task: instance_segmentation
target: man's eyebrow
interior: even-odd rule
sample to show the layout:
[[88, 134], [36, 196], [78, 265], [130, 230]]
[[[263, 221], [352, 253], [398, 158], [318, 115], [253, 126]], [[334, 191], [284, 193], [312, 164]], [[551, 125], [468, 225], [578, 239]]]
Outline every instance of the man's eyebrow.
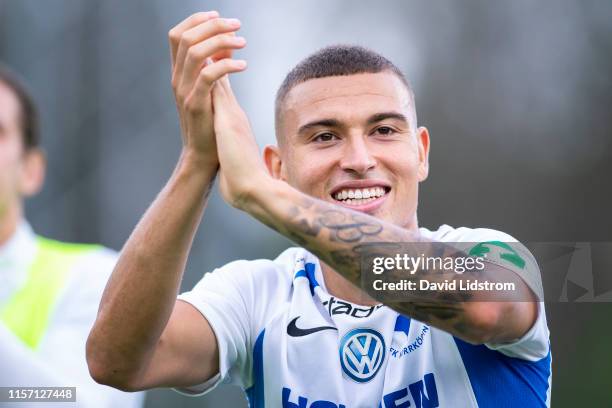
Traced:
[[337, 128], [342, 126], [341, 122], [335, 119], [322, 119], [310, 122], [309, 122], [301, 126], [298, 130], [298, 134], [302, 133], [310, 129], [318, 127], [328, 127]]
[[[322, 119], [309, 122], [301, 126], [298, 130], [298, 135], [308, 130], [318, 127], [339, 128], [343, 126], [342, 122], [336, 119], [330, 118]], [[407, 124], [409, 123], [406, 116], [398, 112], [388, 111], [390, 112], [383, 112], [377, 113], [369, 117], [366, 122], [368, 126], [381, 121], [387, 119], [393, 119], [401, 121]]]
[[406, 116], [398, 112], [394, 112], [390, 111], [391, 112], [384, 112], [378, 113], [373, 115], [368, 118], [367, 123], [369, 125], [388, 119], [393, 119], [401, 121], [407, 124], [409, 123]]

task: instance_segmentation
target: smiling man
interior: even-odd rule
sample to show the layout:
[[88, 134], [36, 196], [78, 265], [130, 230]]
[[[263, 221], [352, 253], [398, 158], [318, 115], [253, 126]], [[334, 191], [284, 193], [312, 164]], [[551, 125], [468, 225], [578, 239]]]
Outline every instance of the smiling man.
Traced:
[[[87, 342], [90, 372], [99, 381], [128, 391], [170, 385], [192, 394], [205, 393], [224, 380], [245, 389], [252, 407], [330, 408], [335, 407], [429, 407], [548, 406], [550, 395], [550, 348], [537, 265], [529, 253], [509, 235], [489, 229], [452, 228], [445, 225], [433, 231], [417, 226], [418, 185], [428, 176], [429, 133], [425, 127], [417, 127], [414, 98], [407, 80], [390, 61], [370, 50], [350, 45], [324, 48], [299, 63], [285, 78], [276, 99], [276, 127], [278, 146], [265, 148], [262, 161], [245, 115], [232, 94], [227, 74], [245, 70], [246, 62], [232, 58], [232, 51], [246, 46], [245, 39], [234, 35], [241, 23], [211, 12], [194, 14], [170, 31], [174, 87], [180, 118], [184, 147], [174, 174], [128, 240], [105, 292], [96, 323]], [[503, 301], [491, 301], [475, 290], [459, 294], [444, 289], [407, 295], [400, 303], [362, 288], [361, 256], [371, 243], [389, 243], [403, 251], [397, 256], [484, 257], [484, 268], [464, 275], [493, 281], [515, 276], [516, 293]], [[235, 261], [205, 275], [192, 291], [176, 297], [190, 247], [218, 169], [222, 196], [229, 204], [244, 211], [300, 245], [287, 250], [274, 260]], [[440, 283], [456, 276], [434, 269], [420, 271], [422, 277]], [[409, 280], [412, 275], [395, 268], [390, 275]], [[454, 247], [465, 242], [466, 252]], [[420, 248], [432, 248], [425, 255]]]

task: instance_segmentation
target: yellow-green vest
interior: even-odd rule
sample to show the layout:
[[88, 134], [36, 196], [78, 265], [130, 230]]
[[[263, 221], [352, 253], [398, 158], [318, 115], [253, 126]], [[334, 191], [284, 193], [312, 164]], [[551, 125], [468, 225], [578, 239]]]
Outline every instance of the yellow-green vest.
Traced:
[[78, 259], [84, 255], [101, 247], [97, 245], [65, 243], [36, 236], [36, 255], [29, 268], [25, 283], [11, 296], [7, 303], [0, 307], [0, 321], [31, 349], [36, 349], [48, 326], [52, 313], [60, 295], [66, 284], [72, 268]]

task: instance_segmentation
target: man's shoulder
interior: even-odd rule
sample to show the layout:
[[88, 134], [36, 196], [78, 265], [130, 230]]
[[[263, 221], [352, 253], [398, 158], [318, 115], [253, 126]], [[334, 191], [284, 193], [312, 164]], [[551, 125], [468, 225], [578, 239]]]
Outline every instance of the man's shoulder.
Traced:
[[58, 301], [55, 307], [54, 318], [52, 326], [61, 325], [68, 322], [72, 325], [84, 324], [84, 327], [89, 327], [96, 315], [101, 296], [118, 259], [118, 252], [99, 244], [93, 244], [69, 242], [52, 239], [39, 235], [35, 235], [36, 251], [35, 262], [56, 268], [64, 273], [64, 282], [58, 296]]
[[62, 291], [62, 297], [66, 302], [84, 305], [90, 303], [97, 304], [118, 259], [118, 253], [114, 250], [99, 244], [82, 243], [62, 241], [33, 233], [31, 238], [35, 246], [34, 259], [35, 264], [52, 265], [67, 273], [66, 282]]
[[38, 250], [38, 256], [50, 256], [57, 257], [64, 260], [60, 262], [68, 267], [77, 280], [86, 281], [91, 278], [105, 282], [114, 268], [118, 258], [118, 253], [114, 250], [99, 244], [68, 242], [51, 239], [40, 235], [36, 235], [36, 239]]
[[220, 274], [238, 277], [241, 279], [249, 278], [256, 284], [264, 284], [269, 283], [277, 286], [285, 284], [291, 284], [293, 277], [293, 272], [297, 263], [309, 256], [310, 256], [306, 250], [296, 247], [292, 247], [285, 250], [274, 259], [234, 260], [211, 272], [214, 274]]
[[68, 256], [80, 257], [81, 256], [94, 256], [109, 259], [116, 259], [118, 255], [116, 251], [100, 244], [64, 241], [47, 237], [39, 234], [34, 234], [33, 237], [38, 248], [50, 253], [62, 254]]
[[455, 228], [447, 224], [443, 224], [437, 230], [430, 230], [423, 227], [419, 228], [420, 233], [425, 237], [433, 240], [445, 242], [475, 242], [492, 241], [513, 242], [517, 242], [517, 239], [510, 235], [504, 232], [490, 228], [476, 227], [478, 228], [464, 227], [459, 227]]
[[250, 311], [250, 315], [267, 316], [272, 312], [277, 310], [278, 306], [286, 302], [291, 298], [293, 291], [293, 280], [296, 263], [303, 262], [307, 251], [300, 248], [289, 248], [274, 259], [235, 260], [204, 274], [192, 289], [179, 295], [179, 299], [195, 305], [202, 310], [212, 308], [212, 304], [244, 304]]

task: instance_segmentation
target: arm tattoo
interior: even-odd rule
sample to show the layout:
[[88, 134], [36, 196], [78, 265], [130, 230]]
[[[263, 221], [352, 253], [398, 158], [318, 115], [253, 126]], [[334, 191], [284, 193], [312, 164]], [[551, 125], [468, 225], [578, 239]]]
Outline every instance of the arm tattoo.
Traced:
[[[303, 195], [301, 200], [286, 210], [286, 216], [278, 219], [270, 218], [264, 223], [318, 256], [323, 261], [358, 287], [361, 287], [361, 253], [369, 243], [398, 243], [398, 249], [402, 247], [400, 243], [425, 242], [418, 235], [404, 229], [365, 214], [347, 209]], [[441, 291], [428, 291], [428, 294], [417, 295], [412, 301], [386, 304], [400, 313], [408, 315], [426, 323], [442, 324], [447, 329], [460, 334], [468, 331], [469, 327], [464, 318], [462, 303], [472, 298], [469, 292], [454, 293]], [[434, 271], [426, 272], [428, 281], [443, 282], [447, 279], [452, 279], [457, 277], [453, 271]], [[431, 246], [434, 252], [429, 255], [442, 257], [460, 255], [456, 249], [449, 247]], [[408, 274], [404, 271], [397, 270], [389, 272], [397, 279], [416, 279], [415, 275]]]
[[327, 210], [317, 219], [317, 223], [330, 231], [331, 235], [330, 240], [348, 243], [354, 243], [363, 241], [367, 237], [373, 237], [377, 236], [382, 232], [383, 228], [382, 223], [373, 222], [369, 221], [367, 217], [360, 214], [343, 212], [339, 210]]

